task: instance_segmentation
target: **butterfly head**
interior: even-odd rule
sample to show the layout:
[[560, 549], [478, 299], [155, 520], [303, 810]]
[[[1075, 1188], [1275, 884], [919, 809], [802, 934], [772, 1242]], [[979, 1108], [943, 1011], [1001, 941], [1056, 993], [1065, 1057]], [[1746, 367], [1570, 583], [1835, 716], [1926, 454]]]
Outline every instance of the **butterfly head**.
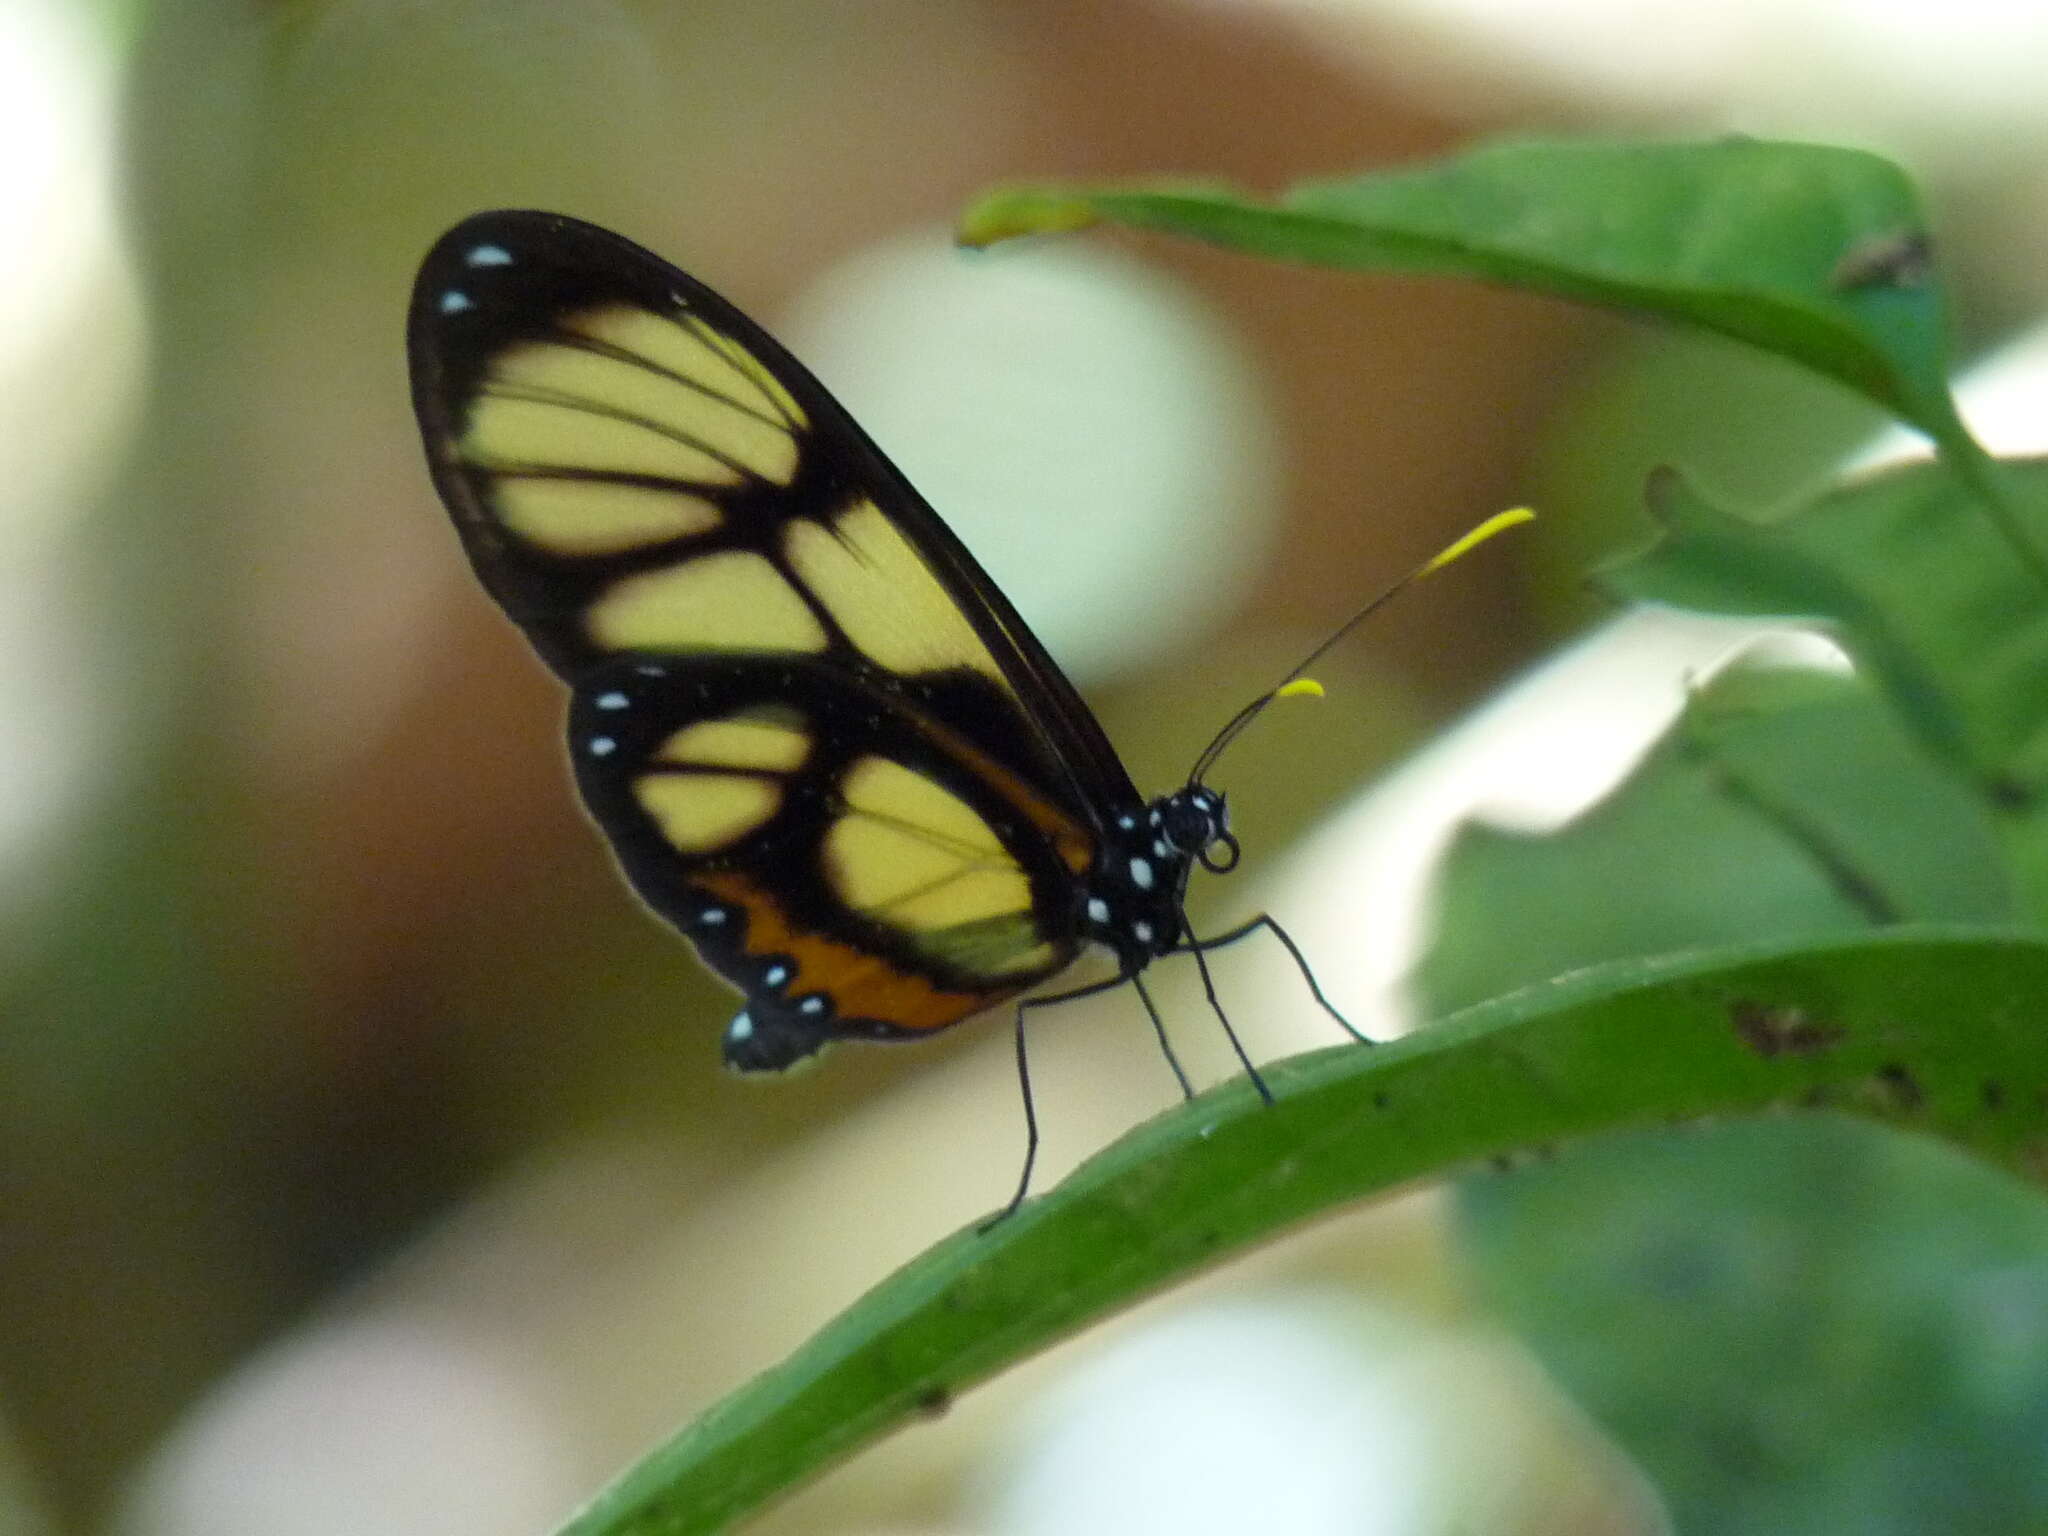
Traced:
[[1226, 796], [1196, 782], [1156, 800], [1149, 809], [1148, 820], [1158, 839], [1184, 863], [1192, 857], [1213, 873], [1224, 873], [1236, 866], [1240, 849], [1230, 830]]

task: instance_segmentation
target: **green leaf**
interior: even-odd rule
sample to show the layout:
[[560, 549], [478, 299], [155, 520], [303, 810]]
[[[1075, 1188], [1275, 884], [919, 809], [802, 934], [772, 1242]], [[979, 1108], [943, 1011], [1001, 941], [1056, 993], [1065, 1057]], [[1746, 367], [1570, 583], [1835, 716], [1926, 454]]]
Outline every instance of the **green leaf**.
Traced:
[[2048, 944], [1976, 931], [1897, 930], [1821, 947], [1777, 947], [1623, 963], [1577, 973], [1485, 1004], [1393, 1044], [1318, 1051], [1268, 1069], [1278, 1103], [1264, 1108], [1242, 1079], [1143, 1125], [990, 1233], [958, 1233], [892, 1276], [783, 1363], [730, 1396], [632, 1470], [565, 1528], [565, 1536], [675, 1536], [721, 1529], [784, 1489], [1001, 1368], [1170, 1282], [1308, 1218], [1420, 1178], [1513, 1161], [1601, 1131], [1796, 1106], [1833, 1109], [1943, 1136], [2030, 1178], [2048, 1174], [2048, 1034], [2038, 1026], [2048, 986]]
[[1837, 147], [1733, 138], [1701, 143], [1560, 141], [1495, 144], [1431, 166], [1299, 185], [1270, 203], [1213, 185], [1155, 182], [1015, 186], [986, 194], [963, 213], [958, 237], [968, 245], [1111, 222], [1210, 242], [1271, 258], [1332, 266], [1477, 278], [1695, 326], [1775, 353], [1851, 389], [1931, 436], [1955, 472], [1978, 487], [1979, 509], [2048, 591], [2048, 542], [2013, 510], [1998, 467], [1968, 435], [1947, 388], [1948, 321], [1922, 210], [1904, 172], [1876, 155]]
[[1482, 1298], [1653, 1480], [1676, 1529], [1692, 1536], [1916, 1536], [1929, 1532], [2048, 1530], [2048, 1391], [2048, 1209], [2035, 1190], [1938, 1144], [1832, 1118], [1806, 1116], [1618, 1136], [1514, 1180], [1469, 1179], [1459, 1196], [1459, 1236]]
[[[1849, 1530], [1887, 1536], [1937, 1529], [2022, 1530], [2048, 1522], [2048, 1477], [2028, 1450], [2047, 1426], [2048, 1214], [2036, 1194], [1926, 1142], [1808, 1118], [1618, 1136], [1514, 1181], [1466, 1181], [1458, 1225], [1477, 1288], [1550, 1373], [1655, 1481], [1676, 1529], [1705, 1536], [1764, 1530], [1794, 1536]], [[1443, 934], [1423, 973], [1435, 1006], [1493, 993], [1561, 966], [1745, 936], [1813, 936], [1919, 917], [2008, 917], [2016, 900], [1995, 814], [1954, 766], [1931, 755], [1884, 704], [1870, 679], [1754, 667], [1725, 674], [1693, 697], [1678, 726], [1615, 794], [1564, 830], [1541, 839], [1475, 831], [1462, 838], [1444, 873]]]
[[1695, 693], [1674, 729], [1614, 793], [1566, 827], [1540, 836], [1471, 826], [1460, 831], [1440, 875], [1438, 935], [1418, 975], [1417, 989], [1430, 1013], [1445, 1011], [1576, 967], [1709, 945], [1839, 936], [1899, 921], [2017, 924], [2015, 897], [1991, 813], [1952, 770], [1927, 756], [1861, 679], [1777, 668], [1739, 666]]
[[1522, 142], [1496, 145], [1420, 168], [1302, 184], [1268, 204], [1224, 188], [1136, 183], [1019, 186], [986, 194], [963, 214], [959, 237], [969, 245], [1108, 222], [1182, 235], [1266, 256], [1323, 265], [1475, 277], [1701, 326], [1803, 363], [1868, 397], [1948, 445], [1963, 435], [1946, 388], [1946, 321], [1943, 294], [1932, 278], [1924, 216], [1905, 174], [1878, 156], [1841, 148], [1731, 138], [1707, 143]]
[[[1893, 469], [1846, 486], [1767, 526], [1716, 508], [1672, 474], [1655, 481], [1650, 502], [1665, 531], [1649, 550], [1605, 568], [1597, 577], [1615, 595], [1726, 614], [1809, 618], [1823, 624], [1871, 678], [1925, 749], [1963, 773], [1993, 812], [2029, 913], [2048, 922], [2048, 828], [2040, 808], [2048, 783], [2048, 603], [2032, 572], [1979, 514], [1983, 506], [1971, 486], [1937, 463]], [[2002, 466], [2015, 509], [2033, 530], [2048, 530], [2048, 463], [2028, 462]]]

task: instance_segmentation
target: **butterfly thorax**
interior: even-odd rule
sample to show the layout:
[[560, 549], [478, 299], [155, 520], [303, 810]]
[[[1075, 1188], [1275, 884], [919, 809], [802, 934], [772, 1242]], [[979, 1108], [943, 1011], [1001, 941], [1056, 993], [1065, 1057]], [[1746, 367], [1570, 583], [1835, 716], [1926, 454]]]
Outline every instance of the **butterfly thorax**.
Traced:
[[1084, 932], [1117, 952], [1121, 969], [1131, 973], [1175, 947], [1183, 935], [1182, 899], [1194, 863], [1198, 858], [1211, 868], [1228, 869], [1235, 859], [1213, 865], [1207, 855], [1219, 845], [1234, 853], [1224, 797], [1204, 786], [1192, 784], [1151, 801], [1142, 811], [1120, 815], [1104, 831], [1102, 844], [1082, 890]]

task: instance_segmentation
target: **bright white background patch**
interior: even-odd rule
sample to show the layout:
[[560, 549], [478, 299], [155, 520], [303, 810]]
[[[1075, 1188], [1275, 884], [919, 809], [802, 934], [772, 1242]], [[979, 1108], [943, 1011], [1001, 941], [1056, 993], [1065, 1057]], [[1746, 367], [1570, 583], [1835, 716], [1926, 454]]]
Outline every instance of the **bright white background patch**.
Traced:
[[1222, 621], [1257, 575], [1268, 534], [1264, 515], [1279, 504], [1276, 436], [1259, 382], [1222, 321], [1190, 290], [1098, 244], [1035, 244], [969, 255], [953, 249], [949, 232], [932, 227], [865, 251], [826, 273], [788, 315], [760, 317], [846, 405], [966, 542], [1066, 669], [1086, 679], [1140, 666]]
[[10, 152], [0, 158], [0, 187], [16, 237], [0, 246], [0, 526], [9, 554], [0, 564], [0, 836], [0, 917], [11, 916], [39, 878], [67, 857], [65, 816], [101, 786], [105, 769], [124, 760], [114, 732], [144, 725], [134, 714], [117, 723], [105, 683], [131, 662], [100, 652], [94, 636], [107, 634], [105, 615], [92, 613], [73, 531], [119, 465], [141, 396], [146, 340], [142, 308], [118, 229], [113, 101], [120, 90], [112, 61], [93, 34], [94, 9], [35, 0], [0, 6], [0, 120]]

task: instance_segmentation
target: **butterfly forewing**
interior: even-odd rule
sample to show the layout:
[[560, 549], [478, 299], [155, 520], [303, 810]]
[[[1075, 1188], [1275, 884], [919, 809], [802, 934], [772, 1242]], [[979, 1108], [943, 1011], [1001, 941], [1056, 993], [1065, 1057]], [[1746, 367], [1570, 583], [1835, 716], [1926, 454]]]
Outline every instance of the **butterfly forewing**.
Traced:
[[465, 221], [438, 244], [421, 270], [410, 321], [415, 397], [436, 478], [486, 584], [569, 682], [605, 656], [627, 651], [793, 651], [910, 680], [966, 673], [1002, 702], [977, 706], [970, 721], [985, 747], [1048, 787], [1077, 817], [1137, 798], [1119, 762], [1069, 684], [966, 550], [815, 380], [749, 320], [685, 274], [612, 233], [551, 214], [495, 213]]

